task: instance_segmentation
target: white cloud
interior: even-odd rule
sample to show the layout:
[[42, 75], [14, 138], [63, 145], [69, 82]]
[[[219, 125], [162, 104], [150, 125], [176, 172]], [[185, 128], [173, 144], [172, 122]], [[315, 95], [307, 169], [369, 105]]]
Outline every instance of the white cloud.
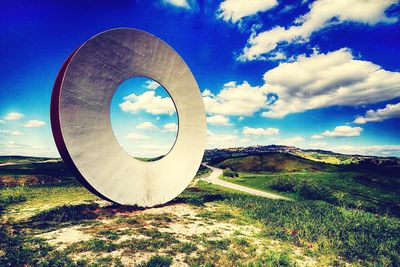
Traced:
[[384, 145], [358, 146], [354, 146], [349, 145], [345, 146], [338, 146], [332, 147], [333, 151], [346, 154], [372, 155], [379, 156], [395, 156], [399, 157], [400, 155], [400, 145]]
[[164, 3], [172, 5], [178, 7], [183, 8], [190, 9], [191, 7], [188, 1], [189, 0], [163, 0]]
[[354, 59], [350, 49], [343, 48], [326, 54], [314, 54], [308, 57], [304, 56], [298, 57], [297, 61], [290, 63], [282, 63], [274, 69], [267, 71], [264, 75], [265, 84], [262, 89], [256, 90], [262, 93], [267, 91], [278, 94], [279, 99], [271, 104], [268, 111], [262, 113], [263, 117], [281, 118], [291, 113], [297, 113], [313, 109], [338, 105], [353, 106], [380, 102], [400, 96], [400, 73], [383, 70], [381, 67], [371, 62]]
[[394, 17], [386, 17], [385, 10], [390, 6], [398, 2], [398, 0], [331, 0], [317, 0], [310, 5], [310, 11], [306, 14], [297, 18], [292, 26], [287, 29], [281, 26], [276, 26], [269, 30], [259, 33], [252, 33], [242, 53], [238, 59], [243, 61], [261, 59], [267, 59], [265, 55], [276, 48], [280, 43], [307, 42], [309, 37], [315, 32], [329, 26], [349, 21], [361, 23], [369, 25], [374, 25], [380, 22], [389, 23], [394, 23], [398, 19]]
[[4, 124], [5, 123], [3, 119], [2, 121], [0, 118], [0, 124]]
[[141, 123], [136, 126], [136, 129], [146, 130], [153, 129], [157, 129], [157, 127], [152, 123], [148, 121]]
[[145, 82], [145, 87], [150, 90], [155, 90], [160, 87], [162, 86], [157, 82], [153, 80], [149, 80]]
[[207, 135], [207, 147], [210, 148], [223, 148], [236, 147], [238, 144], [238, 140], [239, 140], [238, 136], [230, 134], [215, 134], [208, 130]]
[[209, 89], [205, 89], [202, 93], [203, 98], [204, 97], [208, 97], [210, 96], [214, 97], [215, 96]]
[[[165, 155], [171, 150], [172, 146], [173, 145], [155, 145], [145, 144], [139, 146], [138, 149], [132, 149], [132, 152], [134, 152], [136, 157], [137, 156], [142, 157], [147, 157], [152, 158], [160, 156]], [[138, 152], [140, 154], [136, 155]]]
[[207, 117], [207, 123], [214, 125], [218, 125], [227, 126], [232, 125], [229, 123], [229, 119], [227, 117], [220, 115], [217, 115], [213, 116]]
[[6, 143], [0, 143], [0, 151], [1, 149], [0, 155], [15, 155], [32, 156], [53, 157], [59, 157], [59, 155], [54, 145], [50, 148], [45, 146], [37, 145], [32, 145], [30, 141], [29, 144], [19, 143], [18, 143], [14, 141], [10, 141]]
[[175, 123], [168, 123], [163, 126], [163, 130], [169, 132], [176, 132], [178, 129], [178, 125]]
[[203, 99], [207, 113], [236, 116], [250, 116], [260, 109], [265, 106], [267, 102], [267, 98], [263, 91], [264, 89], [260, 87], [253, 87], [245, 80], [241, 85], [237, 85], [236, 82], [230, 82], [225, 84], [223, 88], [218, 95], [212, 94], [208, 89], [204, 90], [203, 94]]
[[258, 128], [244, 127], [243, 130], [243, 134], [246, 135], [255, 135], [259, 136], [264, 135], [270, 136], [271, 135], [278, 135], [279, 133], [279, 129], [275, 128]]
[[312, 135], [311, 138], [314, 139], [322, 139], [325, 137], [319, 134], [314, 134], [316, 135]]
[[132, 94], [124, 97], [124, 102], [119, 104], [120, 108], [125, 112], [129, 112], [135, 114], [142, 110], [149, 113], [156, 115], [163, 114], [167, 114], [171, 115], [176, 112], [175, 107], [171, 98], [167, 97], [164, 98], [160, 96], [155, 95], [155, 91], [147, 91], [140, 95]]
[[42, 121], [38, 120], [30, 120], [21, 125], [27, 128], [36, 128], [44, 126], [46, 123]]
[[278, 0], [250, 0], [252, 1], [246, 0], [226, 0], [221, 3], [217, 12], [217, 18], [221, 18], [225, 21], [230, 21], [234, 24], [243, 18], [249, 16], [254, 15], [259, 12], [263, 12], [268, 10], [278, 5]]
[[342, 126], [338, 126], [332, 131], [328, 131], [328, 130], [319, 135], [313, 135], [312, 138], [315, 139], [320, 139], [326, 137], [335, 137], [333, 138], [340, 137], [349, 137], [360, 136], [360, 135], [363, 130], [364, 129], [360, 127]]
[[4, 118], [4, 120], [10, 120], [8, 121], [18, 120], [22, 118], [23, 116], [24, 118], [24, 114], [23, 114], [16, 112], [10, 112], [12, 113], [8, 113]]
[[280, 51], [275, 52], [271, 53], [271, 54], [268, 58], [268, 60], [273, 61], [282, 61], [286, 59], [287, 58], [285, 53]]
[[14, 136], [19, 136], [23, 135], [23, 133], [19, 131], [4, 130], [0, 129], [0, 133], [1, 135]]
[[390, 104], [386, 105], [386, 107], [382, 109], [372, 110], [368, 110], [364, 116], [358, 116], [354, 121], [354, 123], [359, 124], [364, 124], [368, 122], [378, 122], [391, 118], [399, 118], [400, 116], [400, 103], [396, 104]]
[[146, 140], [150, 139], [150, 136], [144, 135], [145, 134], [135, 133], [130, 133], [124, 137], [127, 138], [125, 139], [138, 141], [142, 140]]

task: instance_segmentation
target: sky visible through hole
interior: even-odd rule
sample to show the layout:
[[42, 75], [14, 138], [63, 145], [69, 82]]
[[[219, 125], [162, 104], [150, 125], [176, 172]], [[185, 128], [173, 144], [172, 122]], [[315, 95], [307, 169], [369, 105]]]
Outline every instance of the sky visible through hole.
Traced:
[[123, 82], [117, 89], [112, 100], [110, 113], [112, 127], [117, 140], [125, 151], [133, 157], [144, 158], [155, 158], [167, 154], [172, 148], [176, 138], [178, 123], [177, 115], [175, 107], [171, 98], [165, 89], [158, 82], [146, 77], [134, 77]]

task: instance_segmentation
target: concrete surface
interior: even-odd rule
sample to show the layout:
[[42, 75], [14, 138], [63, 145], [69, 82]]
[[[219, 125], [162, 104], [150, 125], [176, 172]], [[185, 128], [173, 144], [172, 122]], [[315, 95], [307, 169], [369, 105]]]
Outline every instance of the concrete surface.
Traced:
[[[58, 148], [62, 157], [78, 178], [89, 190], [103, 198], [120, 204], [135, 205], [146, 207], [164, 203], [173, 199], [187, 187], [195, 175], [203, 156], [206, 139], [206, 121], [204, 107], [199, 88], [189, 68], [180, 56], [164, 42], [151, 34], [130, 28], [122, 28], [107, 31], [94, 36], [74, 52], [62, 67], [54, 86], [51, 107], [51, 118], [53, 134]], [[110, 120], [110, 107], [112, 98], [117, 88], [123, 81], [136, 76], [148, 77], [160, 83], [170, 95], [176, 107], [178, 120], [178, 130], [176, 142], [170, 152], [162, 159], [152, 162], [144, 162], [133, 158], [123, 150], [114, 135]]]

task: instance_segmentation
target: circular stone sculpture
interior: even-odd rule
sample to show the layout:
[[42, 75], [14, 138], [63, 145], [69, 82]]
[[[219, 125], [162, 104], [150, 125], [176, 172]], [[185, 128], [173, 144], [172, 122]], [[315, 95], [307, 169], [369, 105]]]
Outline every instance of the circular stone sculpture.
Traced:
[[[206, 132], [205, 109], [198, 86], [190, 70], [181, 57], [167, 44], [153, 35], [136, 29], [121, 28], [103, 32], [90, 39], [70, 55], [63, 65], [55, 81], [51, 102], [51, 122], [53, 134], [57, 147], [64, 161], [71, 169], [82, 184], [93, 193], [107, 200], [121, 204], [148, 207], [168, 202], [177, 196], [189, 185], [201, 163], [205, 147]], [[148, 77], [160, 83], [170, 95], [176, 107], [179, 124], [176, 141], [169, 153], [159, 160], [151, 162], [140, 161], [132, 157], [123, 150], [113, 134], [110, 118], [110, 107], [112, 98], [117, 88], [123, 81], [136, 76]]]

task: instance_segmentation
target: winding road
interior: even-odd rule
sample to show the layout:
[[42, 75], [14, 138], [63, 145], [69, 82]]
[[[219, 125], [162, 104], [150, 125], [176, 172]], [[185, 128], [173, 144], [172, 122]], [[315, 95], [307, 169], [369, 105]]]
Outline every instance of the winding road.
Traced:
[[290, 200], [292, 200], [291, 199], [275, 194], [262, 191], [258, 190], [232, 183], [219, 179], [219, 176], [221, 176], [223, 172], [223, 170], [215, 167], [204, 164], [206, 165], [203, 165], [211, 169], [213, 171], [207, 176], [200, 179], [203, 180], [213, 184], [221, 186], [240, 191], [245, 192], [250, 194], [267, 198], [271, 199]]

